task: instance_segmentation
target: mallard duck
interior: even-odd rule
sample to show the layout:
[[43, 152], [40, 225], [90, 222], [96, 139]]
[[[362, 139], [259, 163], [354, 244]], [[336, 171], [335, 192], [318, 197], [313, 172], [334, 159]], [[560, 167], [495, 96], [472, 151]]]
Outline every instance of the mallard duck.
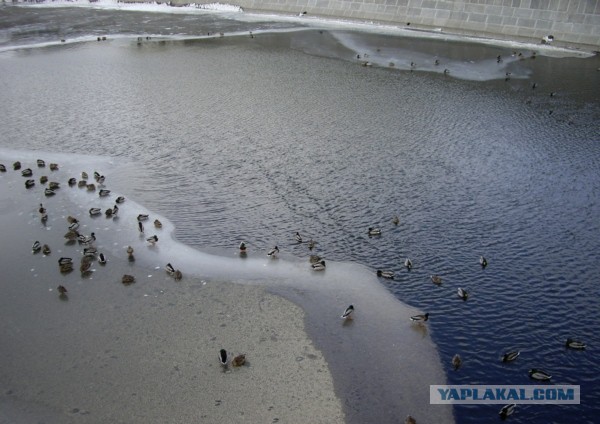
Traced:
[[88, 183], [90, 184], [86, 184], [86, 190], [89, 191], [96, 191], [96, 187], [94, 183]]
[[393, 271], [387, 271], [377, 270], [376, 273], [378, 277], [380, 277], [390, 279], [394, 279], [395, 274], [394, 273]]
[[516, 404], [510, 404], [503, 406], [499, 412], [499, 415], [502, 420], [506, 419], [509, 416], [513, 414], [516, 407]]
[[246, 358], [245, 354], [241, 354], [236, 356], [232, 359], [231, 363], [233, 367], [239, 367], [243, 366], [246, 362]]
[[40, 218], [41, 220], [41, 222], [45, 223], [48, 219], [48, 215], [49, 214], [45, 213], [43, 214], [42, 214]]
[[162, 228], [162, 224], [160, 220], [156, 219], [155, 218], [154, 223], [155, 228], [159, 229]]
[[87, 180], [88, 179], [88, 175], [87, 172], [83, 171], [81, 174], [81, 178], [84, 180]]
[[382, 233], [381, 229], [372, 227], [369, 227], [368, 231], [368, 235], [371, 236], [380, 236]]
[[72, 223], [68, 226], [69, 231], [70, 230], [76, 230], [78, 229], [80, 224], [78, 223], [80, 222], [76, 221]]
[[142, 221], [138, 221], [138, 229], [141, 234], [145, 233], [144, 232], [144, 226]]
[[32, 246], [32, 252], [35, 253], [39, 252], [41, 250], [42, 246], [40, 242], [39, 241], [35, 241]]
[[116, 198], [115, 202], [118, 204], [120, 204], [124, 202], [125, 200], [126, 199], [122, 196], [120, 196]]
[[50, 247], [46, 244], [44, 244], [42, 248], [42, 253], [45, 255], [50, 255], [51, 251]]
[[97, 253], [97, 249], [94, 247], [85, 247], [83, 251], [83, 256], [90, 258], [95, 258], [95, 257]]
[[405, 420], [404, 424], [416, 424], [416, 420], [410, 415], [408, 415]]
[[77, 184], [77, 179], [73, 177], [68, 180], [68, 185], [71, 187]]
[[95, 171], [94, 171], [93, 175], [95, 180], [99, 180], [97, 179], [99, 178], [101, 174], [99, 172]]
[[295, 235], [295, 239], [298, 243], [302, 243], [303, 242], [303, 238], [302, 237], [299, 233], [300, 232], [296, 232]]
[[89, 244], [95, 241], [96, 239], [95, 234], [93, 231], [89, 236], [81, 235], [78, 237], [78, 241], [83, 244]]
[[171, 264], [172, 263], [167, 263], [165, 267], [166, 272], [170, 275], [173, 275], [175, 273], [175, 269], [174, 268]]
[[240, 253], [245, 254], [247, 249], [246, 244], [243, 242], [241, 242], [239, 246], [239, 249]]
[[315, 240], [310, 239], [308, 243], [308, 246], [309, 250], [313, 250], [316, 244], [317, 243], [313, 241]]
[[400, 221], [398, 216], [397, 215], [393, 217], [392, 222], [394, 225], [398, 225]]
[[413, 266], [412, 263], [412, 261], [408, 258], [406, 258], [404, 262], [404, 266], [409, 270], [411, 270]]
[[502, 362], [511, 362], [517, 359], [520, 354], [520, 351], [510, 351], [502, 355]]
[[583, 350], [586, 348], [586, 344], [580, 341], [575, 340], [570, 338], [569, 337], [566, 341], [566, 347], [572, 349], [579, 350]]
[[59, 295], [65, 295], [67, 294], [67, 290], [63, 285], [59, 285], [57, 288]]
[[70, 229], [64, 236], [64, 238], [70, 241], [74, 241], [78, 239], [80, 235], [77, 230], [72, 230]]
[[56, 194], [54, 190], [50, 188], [46, 188], [44, 192], [45, 196], [52, 196]]
[[432, 282], [437, 285], [441, 285], [443, 281], [441, 277], [438, 275], [431, 275], [431, 277], [430, 277]]
[[125, 274], [122, 278], [122, 284], [127, 285], [131, 284], [135, 282], [135, 277], [131, 275]]
[[228, 358], [227, 351], [224, 349], [220, 349], [219, 353], [218, 358], [221, 364], [221, 365], [226, 366], [228, 362]]
[[467, 291], [462, 288], [459, 287], [457, 291], [457, 294], [462, 300], [466, 301], [468, 299], [469, 295]]
[[419, 322], [423, 322], [428, 321], [429, 317], [429, 313], [424, 313], [426, 314], [421, 314], [413, 316], [410, 317], [411, 321]]
[[68, 217], [66, 218], [68, 222], [72, 224], [73, 223], [78, 223], [78, 221], [75, 217], [68, 215], [70, 216], [66, 216]]
[[326, 266], [324, 259], [319, 262], [315, 263], [311, 265], [313, 270], [316, 271], [321, 271], [325, 270]]
[[111, 218], [113, 215], [113, 208], [109, 208], [105, 210], [105, 215], [107, 218]]
[[100, 189], [98, 193], [99, 195], [99, 197], [106, 197], [110, 195], [111, 191], [112, 190], [104, 189]]
[[148, 219], [149, 217], [149, 215], [147, 214], [140, 214], [137, 216], [137, 220], [140, 221], [144, 221]]
[[267, 255], [268, 256], [272, 258], [276, 258], [279, 251], [278, 246], [276, 246], [268, 252]]
[[155, 235], [152, 236], [146, 239], [146, 241], [153, 245], [158, 242], [158, 237]]
[[35, 180], [31, 179], [29, 179], [25, 181], [25, 187], [28, 189], [33, 187], [34, 185], [35, 187]]
[[459, 369], [460, 368], [462, 364], [462, 360], [459, 354], [455, 354], [452, 359], [452, 365], [455, 371]]
[[48, 177], [44, 175], [42, 177], [41, 175], [39, 180], [42, 185], [47, 183], [48, 181]]
[[181, 280], [182, 278], [182, 272], [179, 270], [175, 270], [175, 272], [173, 274], [173, 278], [177, 281]]
[[90, 208], [89, 211], [90, 216], [96, 216], [101, 214], [102, 212], [100, 208], [94, 207], [92, 208]]
[[0, 172], [6, 172], [6, 166], [4, 164], [0, 164]]
[[343, 319], [353, 319], [352, 314], [353, 316], [354, 308], [354, 307], [351, 303], [345, 310], [341, 317]]
[[127, 250], [125, 251], [127, 252], [129, 261], [131, 262], [135, 260], [133, 253], [134, 253], [134, 250], [132, 246], [128, 246]]
[[101, 265], [105, 265], [107, 262], [107, 260], [104, 254], [103, 253], [99, 253], [98, 258], [98, 263]]
[[44, 207], [42, 203], [39, 204], [38, 212], [41, 214], [45, 214], [47, 212], [45, 207]]
[[18, 161], [17, 161], [13, 163], [13, 170], [19, 170], [21, 167], [21, 163]]
[[118, 206], [115, 204], [112, 209], [112, 215], [115, 216], [118, 214], [119, 210]]
[[87, 181], [85, 180], [80, 180], [77, 185], [78, 185], [78, 188], [83, 188], [87, 186]]
[[529, 374], [530, 378], [541, 381], [546, 381], [550, 380], [552, 376], [546, 372], [545, 371], [533, 368], [529, 370]]
[[33, 170], [32, 172], [31, 168], [27, 168], [23, 170], [22, 169], [21, 175], [24, 177], [29, 177], [33, 175]]
[[488, 265], [487, 259], [484, 256], [480, 256], [479, 261], [480, 265], [484, 268]]
[[54, 163], [50, 163], [49, 167], [51, 171], [57, 171], [59, 168], [58, 164]]
[[309, 261], [311, 264], [315, 264], [320, 262], [323, 259], [320, 256], [316, 255], [310, 255], [309, 257]]
[[87, 257], [83, 257], [81, 262], [80, 265], [80, 272], [83, 274], [90, 270], [91, 266], [91, 260], [88, 258]]
[[53, 190], [56, 190], [60, 188], [60, 183], [58, 182], [53, 181], [49, 183], [49, 188]]
[[69, 257], [62, 257], [58, 259], [58, 263], [59, 265], [68, 264], [73, 262], [73, 259]]

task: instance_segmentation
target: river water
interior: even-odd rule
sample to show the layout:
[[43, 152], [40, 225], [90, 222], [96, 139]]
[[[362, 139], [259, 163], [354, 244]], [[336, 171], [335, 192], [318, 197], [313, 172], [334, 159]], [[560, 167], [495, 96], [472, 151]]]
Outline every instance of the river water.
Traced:
[[[528, 368], [544, 368], [552, 374], [554, 383], [581, 385], [581, 406], [520, 405], [511, 422], [570, 422], [574, 415], [581, 423], [597, 423], [600, 401], [598, 389], [600, 331], [598, 279], [600, 248], [600, 59], [596, 56], [533, 45], [465, 39], [433, 33], [304, 18], [251, 15], [235, 10], [200, 11], [190, 8], [69, 3], [0, 7], [0, 106], [0, 147], [107, 156], [133, 162], [136, 170], [112, 185], [174, 222], [177, 240], [206, 252], [229, 255], [241, 241], [260, 253], [277, 244], [284, 259], [307, 256], [307, 245], [294, 243], [295, 231], [318, 242], [314, 251], [330, 260], [397, 272], [395, 279], [380, 282], [401, 301], [430, 313], [431, 336], [438, 347], [450, 384], [529, 384]], [[497, 418], [497, 405], [455, 406], [457, 423], [479, 423]], [[498, 359], [511, 348], [521, 350], [521, 357], [509, 367]], [[586, 341], [585, 352], [565, 349], [568, 336]], [[452, 369], [451, 359], [458, 352], [465, 362], [457, 372]], [[471, 293], [466, 303], [456, 296], [458, 286]], [[439, 274], [445, 279], [440, 287], [431, 284], [430, 275]], [[368, 227], [381, 227], [381, 237], [368, 237]], [[408, 256], [415, 266], [409, 273], [402, 265]], [[477, 262], [482, 254], [489, 260], [485, 270]]]

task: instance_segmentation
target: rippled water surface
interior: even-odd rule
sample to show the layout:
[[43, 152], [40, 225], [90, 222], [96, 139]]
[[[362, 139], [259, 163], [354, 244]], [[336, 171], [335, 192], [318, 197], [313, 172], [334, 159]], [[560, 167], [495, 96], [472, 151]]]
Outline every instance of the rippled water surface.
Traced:
[[[0, 101], [1, 146], [132, 158], [140, 169], [133, 178], [113, 183], [174, 222], [178, 240], [201, 249], [224, 252], [245, 240], [252, 251], [264, 251], [278, 244], [284, 256], [306, 256], [307, 246], [293, 243], [296, 230], [317, 242], [316, 252], [332, 260], [358, 262], [372, 268], [396, 271], [395, 280], [381, 280], [399, 299], [431, 313], [430, 327], [452, 384], [530, 384], [527, 369], [537, 367], [550, 371], [556, 384], [581, 384], [581, 406], [519, 406], [511, 422], [570, 422], [573, 415], [581, 422], [597, 422], [600, 331], [598, 274], [600, 254], [600, 66], [598, 58], [550, 58], [524, 50], [525, 60], [511, 58], [512, 49], [435, 41], [406, 41], [387, 36], [315, 29], [292, 32], [272, 32], [301, 26], [297, 23], [241, 22], [213, 14], [204, 16], [99, 10], [2, 7], [2, 46], [51, 43], [43, 48], [4, 51], [0, 56]], [[497, 406], [455, 407], [458, 423], [479, 423], [497, 418]], [[385, 45], [397, 67], [361, 66], [355, 55], [379, 54]], [[567, 336], [587, 341], [586, 351], [569, 351], [563, 346]], [[521, 349], [521, 358], [508, 366], [498, 360], [508, 349]], [[175, 40], [173, 35], [191, 36], [224, 30], [226, 37]], [[55, 40], [74, 31], [85, 41], [63, 44]], [[402, 67], [419, 48], [419, 63], [414, 71]], [[465, 364], [457, 371], [451, 370], [450, 359], [459, 352]], [[445, 76], [432, 62], [441, 57], [451, 72]], [[469, 77], [469, 62], [490, 78]], [[430, 282], [430, 274], [441, 274], [445, 282], [439, 287]], [[466, 303], [456, 296], [458, 286], [470, 291]], [[381, 237], [368, 237], [367, 227], [381, 227]], [[415, 266], [409, 273], [402, 265], [407, 256]], [[490, 264], [483, 270], [478, 261], [482, 254]], [[107, 42], [94, 41], [100, 34], [108, 34]], [[250, 37], [249, 31], [267, 31]]]

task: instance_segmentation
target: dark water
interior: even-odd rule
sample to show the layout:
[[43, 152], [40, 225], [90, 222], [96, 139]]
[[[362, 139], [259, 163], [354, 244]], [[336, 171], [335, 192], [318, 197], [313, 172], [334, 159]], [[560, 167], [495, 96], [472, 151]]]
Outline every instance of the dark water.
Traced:
[[[597, 422], [600, 331], [598, 277], [600, 250], [600, 59], [532, 56], [531, 48], [482, 46], [465, 42], [407, 38], [324, 29], [307, 30], [301, 23], [234, 19], [226, 14], [173, 14], [152, 12], [3, 6], [0, 11], [0, 94], [1, 146], [131, 158], [147, 169], [136, 179], [119, 182], [140, 201], [174, 221], [178, 240], [204, 250], [227, 250], [244, 240], [257, 251], [278, 244], [284, 255], [306, 255], [306, 247], [292, 244], [295, 231], [317, 241], [317, 252], [333, 260], [358, 262], [374, 269], [396, 270], [396, 279], [382, 281], [400, 300], [430, 312], [432, 336], [438, 347], [451, 384], [530, 384], [526, 370], [535, 366], [550, 371], [556, 384], [581, 384], [581, 406], [520, 405], [509, 421], [530, 423]], [[497, 420], [497, 406], [456, 406], [457, 423], [479, 423]], [[564, 348], [567, 336], [585, 340], [589, 348], [581, 352]], [[507, 349], [521, 349], [521, 358], [507, 366], [498, 359]], [[355, 56], [367, 56], [396, 66], [363, 67]], [[458, 352], [465, 362], [460, 371], [451, 371], [450, 360]], [[382, 237], [368, 238], [367, 227], [381, 226]], [[438, 288], [429, 281], [430, 274], [440, 274], [445, 282]], [[465, 303], [456, 296], [458, 286], [471, 292]], [[405, 257], [411, 257], [415, 268], [408, 273], [402, 266]], [[490, 265], [483, 270], [477, 262], [480, 255], [487, 256]], [[197, 37], [222, 31], [225, 38]], [[46, 46], [14, 51], [13, 46]], [[524, 61], [512, 56], [513, 50], [524, 54]], [[106, 42], [94, 41], [100, 34], [109, 36]], [[295, 32], [277, 32], [287, 28], [304, 28]], [[401, 219], [397, 227], [391, 221], [395, 214]]]

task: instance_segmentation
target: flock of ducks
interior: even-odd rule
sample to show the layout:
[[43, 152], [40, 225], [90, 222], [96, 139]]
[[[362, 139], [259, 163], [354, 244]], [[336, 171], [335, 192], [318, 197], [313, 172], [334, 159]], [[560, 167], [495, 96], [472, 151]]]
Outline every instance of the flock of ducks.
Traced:
[[[94, 261], [103, 266], [108, 262], [106, 255], [98, 250], [96, 246], [96, 233], [84, 234], [80, 232], [80, 219], [70, 215], [66, 218], [67, 230], [64, 236], [66, 245], [72, 245], [77, 244], [83, 248], [79, 263], [79, 270], [82, 277], [92, 273], [92, 265]], [[79, 180], [74, 177], [69, 178], [67, 183], [69, 187], [78, 187], [92, 193], [96, 192], [100, 198], [109, 198], [112, 192], [104, 187], [105, 177], [97, 172], [93, 173], [94, 182], [91, 182], [88, 173], [83, 171]], [[36, 180], [32, 178], [34, 174], [33, 168], [23, 168], [21, 161], [17, 161], [12, 164], [13, 171], [21, 171], [21, 175], [26, 178], [25, 183], [25, 189], [30, 190], [36, 186]], [[50, 181], [48, 175], [40, 175], [39, 182], [44, 188], [44, 195], [48, 197], [56, 195], [61, 186], [58, 181]], [[74, 270], [75, 258], [65, 256], [58, 259], [59, 273], [68, 274]], [[119, 206], [125, 202], [124, 196], [117, 196], [115, 200], [115, 204], [104, 211], [106, 218], [114, 219], [118, 216]], [[42, 244], [39, 240], [35, 240], [31, 248], [33, 255], [42, 252], [46, 257], [52, 253], [48, 244]], [[166, 273], [178, 281], [183, 278], [182, 272], [169, 263], [165, 267]], [[48, 220], [48, 210], [42, 202], [37, 209], [41, 221], [44, 225]], [[144, 231], [143, 222], [149, 219], [148, 214], [138, 214], [137, 219], [138, 229], [142, 235]], [[121, 281], [125, 286], [135, 282], [135, 276], [126, 274], [121, 277]], [[68, 289], [62, 284], [57, 287], [57, 291], [61, 299], [67, 299]], [[98, 207], [91, 207], [88, 211], [90, 217], [93, 218], [102, 215], [102, 209]], [[126, 250], [128, 260], [132, 263], [135, 259], [133, 247], [128, 246]], [[157, 235], [153, 234], [145, 239], [153, 247], [159, 240]], [[36, 163], [38, 169], [46, 169], [46, 162], [39, 158]], [[59, 165], [52, 162], [49, 166], [50, 171], [59, 171]], [[154, 222], [155, 229], [162, 229], [162, 224], [157, 218]], [[4, 164], [0, 164], [0, 172], [6, 172], [7, 168]]]

